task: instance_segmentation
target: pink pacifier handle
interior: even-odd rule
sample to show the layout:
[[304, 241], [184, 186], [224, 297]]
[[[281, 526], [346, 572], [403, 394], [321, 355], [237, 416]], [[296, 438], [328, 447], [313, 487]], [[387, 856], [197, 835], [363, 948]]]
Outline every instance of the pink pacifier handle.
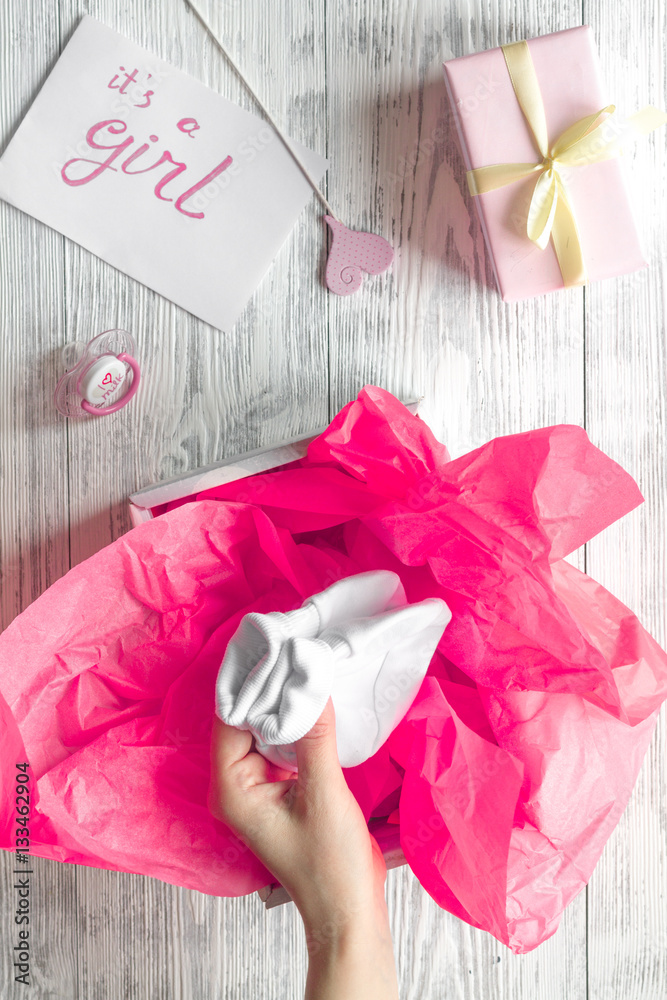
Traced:
[[133, 373], [133, 380], [130, 389], [116, 402], [106, 407], [102, 408], [94, 407], [85, 399], [81, 402], [81, 407], [90, 414], [95, 416], [112, 414], [126, 405], [136, 393], [139, 386], [140, 378], [140, 370], [137, 361], [132, 357], [126, 353], [122, 353], [117, 356], [119, 360], [128, 363]]

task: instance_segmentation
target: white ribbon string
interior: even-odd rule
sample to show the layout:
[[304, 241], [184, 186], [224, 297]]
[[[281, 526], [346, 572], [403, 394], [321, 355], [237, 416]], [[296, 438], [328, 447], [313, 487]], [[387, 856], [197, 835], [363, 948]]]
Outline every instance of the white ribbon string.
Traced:
[[329, 214], [335, 219], [338, 219], [332, 208], [314, 180], [292, 147], [290, 141], [271, 113], [260, 98], [213, 29], [210, 24], [192, 0], [185, 0], [198, 18], [222, 53], [244, 84], [278, 135]]

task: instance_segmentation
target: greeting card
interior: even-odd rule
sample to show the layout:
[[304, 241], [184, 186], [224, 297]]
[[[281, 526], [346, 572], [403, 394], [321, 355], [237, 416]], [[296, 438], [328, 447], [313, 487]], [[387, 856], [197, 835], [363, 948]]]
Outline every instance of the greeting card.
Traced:
[[[0, 197], [43, 222], [213, 326], [230, 330], [312, 194], [310, 185], [275, 131], [266, 123], [87, 15], [80, 24], [0, 160]], [[292, 144], [311, 175], [319, 180], [326, 170], [326, 159], [296, 143]]]

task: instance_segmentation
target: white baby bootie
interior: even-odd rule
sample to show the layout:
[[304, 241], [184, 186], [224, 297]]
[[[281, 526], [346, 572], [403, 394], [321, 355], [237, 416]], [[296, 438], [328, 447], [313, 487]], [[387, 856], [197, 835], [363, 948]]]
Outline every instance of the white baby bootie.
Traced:
[[331, 695], [335, 711], [338, 756], [342, 767], [353, 767], [374, 755], [403, 717], [414, 700], [451, 613], [445, 602], [435, 597], [408, 606], [400, 578], [392, 571], [378, 570], [352, 576], [307, 599], [301, 608], [287, 613], [246, 614], [230, 641], [218, 674], [216, 689], [216, 713], [224, 723], [252, 732], [258, 751], [280, 767], [297, 771], [294, 742], [311, 730]]

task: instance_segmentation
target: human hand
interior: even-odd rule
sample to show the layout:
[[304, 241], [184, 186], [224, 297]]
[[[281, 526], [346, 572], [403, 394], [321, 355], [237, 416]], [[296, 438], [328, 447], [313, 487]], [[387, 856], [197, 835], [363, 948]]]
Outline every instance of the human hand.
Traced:
[[321, 716], [310, 732], [295, 743], [298, 774], [279, 768], [254, 750], [251, 732], [224, 725], [216, 716], [212, 732], [209, 802], [210, 812], [233, 830], [289, 892], [303, 918], [310, 957], [309, 982], [317, 991], [318, 998], [337, 995], [391, 998], [398, 996], [395, 970], [384, 891], [386, 868], [379, 845], [369, 832], [362, 811], [348, 787], [337, 757], [334, 706], [330, 698]]

